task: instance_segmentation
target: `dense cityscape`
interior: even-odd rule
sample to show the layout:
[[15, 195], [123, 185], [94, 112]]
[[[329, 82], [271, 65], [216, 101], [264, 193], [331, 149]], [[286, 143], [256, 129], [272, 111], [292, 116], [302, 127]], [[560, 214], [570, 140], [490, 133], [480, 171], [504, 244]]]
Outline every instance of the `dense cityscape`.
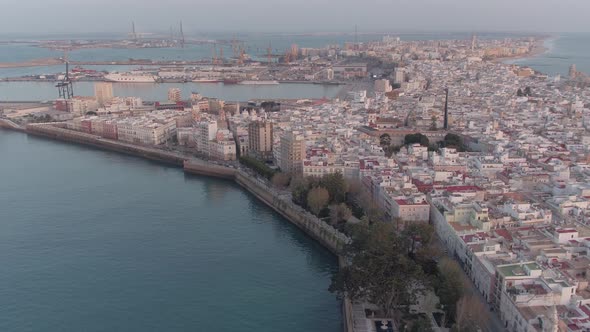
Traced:
[[[57, 80], [60, 97], [50, 103], [7, 103], [0, 110], [0, 126], [33, 134], [98, 146], [136, 147], [184, 160], [184, 167], [200, 175], [238, 174], [258, 182], [253, 184], [279, 198], [270, 204], [288, 204], [318, 226], [305, 231], [325, 240], [341, 258], [341, 271], [334, 274], [330, 290], [342, 298], [346, 331], [585, 331], [590, 329], [590, 293], [587, 273], [589, 265], [590, 172], [587, 125], [590, 120], [590, 80], [572, 64], [568, 76], [550, 76], [531, 68], [503, 63], [506, 59], [530, 56], [543, 52], [544, 37], [481, 39], [474, 34], [469, 40], [404, 41], [388, 35], [375, 42], [350, 42], [341, 47], [302, 48], [295, 45], [274, 58], [249, 60], [236, 42], [233, 61], [216, 55], [201, 66], [175, 64], [173, 68], [122, 73], [67, 72], [53, 77], [24, 77], [18, 79]], [[196, 91], [185, 96], [180, 88], [170, 88], [167, 95], [146, 101], [136, 96], [116, 97], [112, 87], [126, 79], [158, 81], [210, 80], [227, 84], [277, 84], [293, 82], [342, 85], [342, 93], [334, 99], [226, 100], [205, 96]], [[95, 82], [95, 96], [76, 96], [70, 89], [72, 80], [90, 77]], [[375, 275], [390, 276], [387, 281], [376, 279]]]

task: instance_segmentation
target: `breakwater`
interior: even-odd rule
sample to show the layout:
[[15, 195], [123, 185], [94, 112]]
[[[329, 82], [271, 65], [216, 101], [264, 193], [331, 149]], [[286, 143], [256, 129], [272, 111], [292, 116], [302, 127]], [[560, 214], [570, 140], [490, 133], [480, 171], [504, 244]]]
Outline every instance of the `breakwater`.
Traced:
[[0, 119], [0, 128], [4, 128], [19, 131], [24, 131], [24, 128], [21, 127], [17, 124], [10, 120], [6, 119]]

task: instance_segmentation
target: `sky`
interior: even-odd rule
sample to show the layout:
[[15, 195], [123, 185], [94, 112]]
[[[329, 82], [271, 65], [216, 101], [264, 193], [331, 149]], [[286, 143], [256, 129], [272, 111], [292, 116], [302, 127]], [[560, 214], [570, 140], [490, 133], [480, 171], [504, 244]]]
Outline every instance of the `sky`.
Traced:
[[292, 0], [0, 0], [0, 35], [14, 34], [103, 33], [128, 33], [131, 29], [131, 21], [135, 22], [137, 30], [141, 32], [164, 32], [182, 20], [186, 34], [201, 32], [350, 32], [357, 24], [359, 32], [450, 31], [482, 32], [487, 31], [526, 32], [590, 32], [590, 23], [587, 18], [590, 8], [590, 0], [302, 0], [298, 1]]

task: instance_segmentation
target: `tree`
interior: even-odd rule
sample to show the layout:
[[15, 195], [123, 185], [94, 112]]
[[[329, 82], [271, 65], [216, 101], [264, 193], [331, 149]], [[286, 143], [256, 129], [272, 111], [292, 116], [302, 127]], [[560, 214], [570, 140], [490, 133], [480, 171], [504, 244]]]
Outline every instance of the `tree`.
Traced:
[[407, 241], [408, 255], [412, 256], [416, 254], [420, 247], [428, 247], [431, 243], [434, 238], [434, 228], [430, 224], [422, 223], [412, 223], [402, 231], [402, 238]]
[[394, 145], [390, 145], [390, 146], [385, 147], [384, 152], [385, 150], [385, 156], [389, 158], [394, 154], [398, 154], [402, 147]]
[[384, 210], [379, 207], [375, 201], [371, 196], [371, 194], [365, 191], [359, 196], [359, 203], [361, 207], [364, 212], [364, 216], [366, 216], [369, 220], [371, 222], [383, 221], [385, 217]]
[[251, 157], [247, 156], [243, 156], [239, 158], [240, 163], [248, 167], [253, 170], [260, 175], [268, 179], [272, 178], [275, 172], [275, 170], [271, 169], [268, 165], [261, 161]]
[[279, 188], [284, 188], [288, 187], [291, 180], [291, 175], [287, 173], [278, 172], [272, 177], [271, 181], [273, 185]]
[[415, 133], [417, 134], [409, 134], [404, 137], [404, 145], [409, 145], [418, 143], [419, 144], [423, 146], [429, 146], [429, 138], [424, 135], [420, 133]]
[[432, 332], [435, 330], [433, 330], [431, 322], [426, 318], [421, 316], [415, 321], [414, 322], [410, 330], [412, 332]]
[[524, 91], [524, 96], [532, 96], [532, 92], [531, 88], [527, 86]]
[[346, 204], [342, 203], [340, 204], [331, 206], [330, 209], [330, 221], [332, 225], [336, 225], [342, 221], [346, 222], [352, 215], [352, 213], [351, 209], [346, 206]]
[[311, 189], [307, 195], [307, 205], [313, 214], [317, 215], [321, 212], [324, 207], [326, 207], [329, 201], [329, 191], [324, 188], [320, 187], [316, 187]]
[[452, 331], [461, 332], [476, 332], [486, 327], [488, 324], [491, 317], [487, 308], [478, 297], [477, 295], [465, 295], [456, 303], [456, 312], [455, 323], [452, 328]]
[[444, 306], [444, 310], [448, 318], [452, 320], [456, 319], [457, 309], [456, 305], [461, 297], [463, 296], [466, 283], [468, 282], [463, 271], [457, 262], [449, 258], [444, 258], [439, 265], [439, 281], [437, 285], [436, 293], [440, 300], [440, 304]]
[[464, 150], [464, 144], [463, 140], [460, 136], [455, 134], [450, 133], [444, 136], [443, 145], [445, 147], [452, 147], [457, 149], [458, 150]]
[[436, 116], [433, 115], [431, 118], [431, 122], [430, 129], [432, 131], [436, 131], [437, 129], [437, 120]]
[[339, 172], [335, 172], [337, 173], [327, 174], [322, 177], [320, 181], [320, 186], [325, 188], [329, 193], [329, 202], [333, 204], [338, 204], [344, 202], [346, 198], [346, 194], [348, 190], [348, 185], [342, 174]]
[[385, 147], [390, 146], [391, 144], [391, 137], [389, 134], [385, 133], [380, 136], [380, 146]]
[[520, 87], [517, 91], [517, 96], [520, 97], [524, 96], [524, 93]]
[[430, 144], [428, 147], [428, 151], [437, 152], [439, 151], [439, 146], [435, 144]]
[[379, 306], [386, 316], [393, 316], [393, 310], [399, 306], [413, 303], [416, 295], [422, 291], [422, 285], [423, 275], [420, 267], [405, 254], [407, 250], [405, 241], [397, 234], [391, 223], [376, 222], [370, 225], [367, 221], [354, 226], [352, 233], [352, 243], [347, 245], [344, 250], [345, 258], [350, 264], [344, 267], [333, 276], [330, 291], [334, 292], [341, 296], [349, 296], [352, 301], [366, 300]]
[[307, 178], [299, 176], [291, 178], [290, 184], [292, 195], [292, 199], [294, 203], [304, 208], [307, 208], [307, 199], [308, 193], [310, 189], [310, 183]]

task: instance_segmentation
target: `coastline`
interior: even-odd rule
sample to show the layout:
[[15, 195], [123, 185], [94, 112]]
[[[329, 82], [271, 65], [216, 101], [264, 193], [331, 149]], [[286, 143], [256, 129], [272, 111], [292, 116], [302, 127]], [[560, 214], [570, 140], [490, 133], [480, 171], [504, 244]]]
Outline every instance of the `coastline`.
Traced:
[[511, 62], [515, 62], [540, 56], [549, 52], [551, 50], [545, 44], [550, 41], [554, 41], [560, 37], [556, 35], [551, 35], [553, 36], [541, 37], [536, 39], [535, 45], [531, 51], [525, 54], [506, 57], [496, 58], [491, 61], [494, 62], [501, 63], [509, 65], [519, 65], [516, 63], [509, 63]]

